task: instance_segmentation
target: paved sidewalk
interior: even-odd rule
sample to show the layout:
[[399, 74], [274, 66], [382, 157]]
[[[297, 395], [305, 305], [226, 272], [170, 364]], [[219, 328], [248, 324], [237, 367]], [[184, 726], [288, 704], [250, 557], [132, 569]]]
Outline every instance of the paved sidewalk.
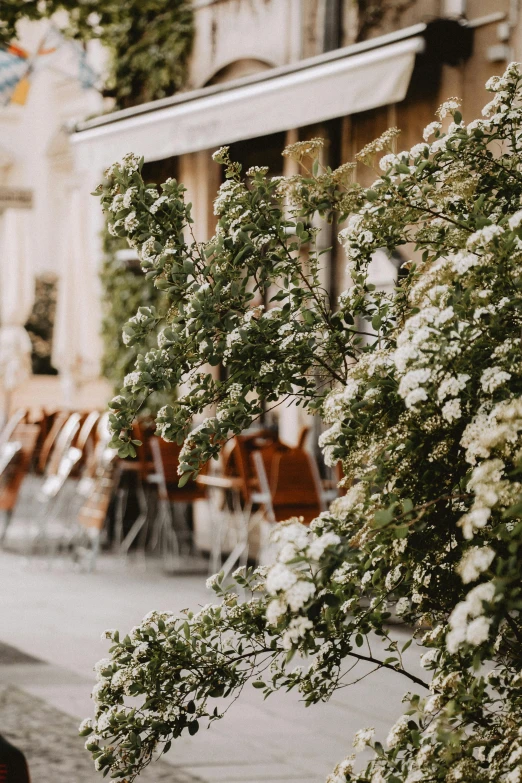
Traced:
[[[88, 574], [73, 570], [71, 566], [57, 561], [51, 569], [41, 561], [24, 561], [20, 556], [0, 552], [0, 594], [2, 598], [0, 641], [44, 663], [31, 661], [3, 663], [0, 653], [0, 686], [9, 685], [8, 697], [14, 705], [12, 719], [6, 701], [0, 703], [0, 726], [11, 725], [14, 733], [27, 731], [28, 753], [38, 752], [37, 721], [61, 727], [47, 738], [54, 754], [59, 754], [59, 736], [62, 725], [75, 749], [81, 741], [74, 736], [79, 719], [93, 714], [90, 692], [94, 679], [92, 664], [107, 653], [107, 642], [100, 640], [103, 629], [114, 627], [127, 632], [151, 608], [176, 610], [206, 604], [212, 597], [200, 576], [167, 577], [154, 565], [144, 572], [130, 562], [125, 566], [114, 557], [102, 556], [98, 572]], [[196, 735], [180, 738], [156, 768], [156, 777], [141, 779], [177, 782], [196, 779], [210, 783], [281, 783], [285, 782], [322, 783], [338, 761], [351, 751], [352, 736], [359, 727], [374, 726], [382, 738], [402, 711], [401, 698], [412, 684], [398, 674], [380, 671], [350, 688], [338, 691], [331, 702], [305, 709], [296, 694], [275, 694], [265, 702], [254, 688], [247, 688], [223, 720]], [[85, 783], [92, 778], [78, 776], [63, 778], [63, 783]], [[26, 723], [23, 717], [26, 709], [37, 717]], [[62, 778], [55, 776], [48, 783], [62, 783]], [[34, 783], [44, 783], [44, 779], [34, 774]], [[362, 666], [355, 671], [356, 676], [366, 673]], [[412, 660], [417, 654], [409, 649], [407, 654]], [[81, 750], [90, 766], [89, 754]]]

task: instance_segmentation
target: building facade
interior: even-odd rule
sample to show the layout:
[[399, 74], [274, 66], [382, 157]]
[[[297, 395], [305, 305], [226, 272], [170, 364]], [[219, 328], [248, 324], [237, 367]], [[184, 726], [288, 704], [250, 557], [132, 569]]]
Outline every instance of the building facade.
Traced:
[[[0, 112], [0, 146], [6, 160], [14, 154], [23, 168], [4, 167], [7, 184], [29, 185], [32, 170], [39, 170], [34, 212], [35, 232], [39, 239], [38, 268], [55, 272], [59, 279], [57, 328], [62, 337], [53, 352], [63, 380], [53, 379], [54, 401], [100, 405], [109, 389], [95, 382], [100, 360], [98, 271], [102, 258], [100, 234], [103, 222], [98, 201], [90, 196], [106, 167], [129, 151], [142, 155], [157, 175], [174, 173], [188, 188], [198, 240], [207, 240], [214, 232], [213, 200], [222, 178], [221, 168], [211, 160], [212, 150], [229, 143], [234, 157], [246, 166], [267, 164], [274, 175], [292, 173], [293, 162], [280, 155], [287, 143], [320, 135], [325, 139], [324, 163], [334, 166], [354, 158], [354, 153], [392, 124], [402, 129], [401, 148], [417, 143], [440, 102], [456, 94], [461, 97], [464, 120], [476, 117], [487, 99], [483, 83], [514, 59], [522, 59], [522, 2], [509, 0], [193, 0], [196, 36], [185, 90], [169, 98], [120, 111], [99, 114], [105, 106], [97, 94], [80, 94], [77, 88], [52, 85], [53, 103], [39, 96], [45, 107], [27, 104], [25, 120], [9, 119], [10, 106]], [[324, 282], [334, 296], [347, 286], [341, 248], [332, 236], [332, 250], [325, 255]], [[43, 116], [51, 112], [54, 117], [45, 120], [46, 138], [38, 137], [38, 149], [26, 154], [14, 148], [20, 122], [33, 127], [23, 143], [27, 149]], [[371, 273], [379, 286], [393, 286], [398, 259], [377, 256]], [[285, 409], [280, 415], [281, 436], [289, 442], [295, 441], [301, 423], [297, 409]], [[360, 181], [369, 185], [375, 174], [362, 168], [356, 173]], [[70, 293], [82, 290], [83, 303], [75, 305]], [[31, 398], [43, 393], [41, 382]]]

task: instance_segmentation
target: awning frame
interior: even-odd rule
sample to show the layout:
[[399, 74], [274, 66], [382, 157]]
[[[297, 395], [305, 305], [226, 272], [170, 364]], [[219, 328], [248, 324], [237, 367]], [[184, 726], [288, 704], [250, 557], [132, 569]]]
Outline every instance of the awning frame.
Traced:
[[344, 59], [362, 53], [376, 50], [394, 43], [423, 35], [428, 27], [424, 22], [409, 27], [365, 41], [353, 44], [319, 55], [295, 62], [289, 65], [276, 67], [269, 70], [214, 85], [178, 93], [172, 96], [116, 111], [78, 123], [74, 126], [73, 131], [79, 133], [111, 124], [132, 117], [158, 111], [165, 108], [191, 102], [223, 92], [228, 92], [242, 87], [272, 80], [288, 74], [305, 71], [318, 65]]

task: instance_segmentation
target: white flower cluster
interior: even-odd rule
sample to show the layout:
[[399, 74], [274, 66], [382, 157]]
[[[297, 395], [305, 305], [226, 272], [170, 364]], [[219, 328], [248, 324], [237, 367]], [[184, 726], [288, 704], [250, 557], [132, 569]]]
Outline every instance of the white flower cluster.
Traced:
[[484, 527], [491, 515], [491, 510], [498, 502], [503, 491], [508, 485], [502, 478], [505, 466], [502, 460], [496, 458], [483, 461], [473, 471], [467, 489], [474, 493], [474, 501], [470, 510], [460, 518], [458, 524], [461, 528], [465, 539], [470, 540], [473, 536], [475, 531]]
[[332, 773], [326, 778], [326, 783], [346, 783], [347, 777], [352, 774], [354, 767], [355, 756], [350, 755], [337, 765]]
[[477, 580], [481, 573], [487, 570], [491, 564], [495, 556], [495, 552], [492, 548], [487, 546], [481, 547], [473, 546], [466, 550], [461, 560], [456, 569], [460, 576], [464, 584], [466, 584]]
[[466, 599], [455, 606], [449, 618], [449, 631], [446, 636], [446, 647], [450, 653], [456, 653], [461, 646], [467, 643], [472, 646], [478, 646], [488, 639], [492, 620], [484, 615], [484, 603], [491, 603], [495, 595], [495, 585], [491, 582], [486, 582], [476, 586], [467, 594]]
[[402, 742], [409, 729], [408, 730], [409, 717], [403, 714], [392, 727], [387, 737], [386, 742], [388, 748], [391, 749], [395, 747]]
[[[338, 544], [341, 540], [336, 534], [329, 532], [319, 536], [295, 519], [287, 522], [278, 524], [272, 535], [272, 539], [279, 547], [276, 562], [268, 571], [265, 586], [267, 592], [272, 598], [267, 607], [266, 615], [269, 624], [277, 624], [288, 609], [295, 613], [300, 611], [316, 593], [316, 587], [308, 563], [319, 560], [327, 548]], [[308, 619], [300, 616], [299, 623], [288, 628], [285, 638], [289, 644], [291, 640], [298, 640], [297, 634], [300, 629], [305, 631], [312, 626], [305, 625], [300, 621]]]
[[371, 743], [374, 737], [375, 733], [375, 729], [372, 727], [369, 728], [361, 729], [356, 732], [353, 742], [353, 746], [357, 752], [361, 752], [365, 750], [367, 746]]
[[303, 616], [299, 616], [292, 619], [282, 634], [282, 644], [283, 648], [289, 650], [300, 642], [313, 627], [312, 621]]

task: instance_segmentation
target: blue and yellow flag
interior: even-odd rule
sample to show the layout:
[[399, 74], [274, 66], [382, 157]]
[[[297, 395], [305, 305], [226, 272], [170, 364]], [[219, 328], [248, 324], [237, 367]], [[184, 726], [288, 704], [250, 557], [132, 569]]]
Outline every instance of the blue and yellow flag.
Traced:
[[77, 80], [84, 89], [95, 87], [100, 78], [89, 64], [83, 47], [76, 41], [65, 38], [57, 28], [51, 25], [34, 55], [30, 54], [19, 46], [13, 44], [5, 48], [0, 48], [0, 105], [17, 104], [24, 105], [27, 99], [30, 85], [30, 79], [41, 69], [49, 68], [59, 73], [63, 76]]
[[25, 103], [29, 86], [29, 80], [28, 78], [31, 66], [31, 59], [29, 53], [20, 47], [13, 44], [5, 48], [0, 48], [0, 105], [6, 105], [10, 103]]

